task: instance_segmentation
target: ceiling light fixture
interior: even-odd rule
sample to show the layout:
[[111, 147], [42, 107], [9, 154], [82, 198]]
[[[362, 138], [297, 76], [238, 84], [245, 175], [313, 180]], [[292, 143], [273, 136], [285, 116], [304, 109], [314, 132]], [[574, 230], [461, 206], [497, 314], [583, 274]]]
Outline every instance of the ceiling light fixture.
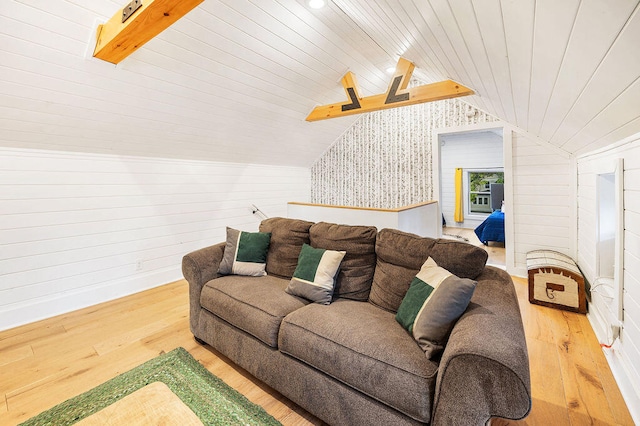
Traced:
[[395, 73], [396, 69], [396, 67], [394, 66], [390, 67], [389, 66], [386, 70], [386, 71], [388, 74], [392, 74]]
[[325, 4], [325, 0], [309, 0], [308, 3], [309, 7], [313, 8], [314, 9], [320, 9], [324, 7], [326, 3]]

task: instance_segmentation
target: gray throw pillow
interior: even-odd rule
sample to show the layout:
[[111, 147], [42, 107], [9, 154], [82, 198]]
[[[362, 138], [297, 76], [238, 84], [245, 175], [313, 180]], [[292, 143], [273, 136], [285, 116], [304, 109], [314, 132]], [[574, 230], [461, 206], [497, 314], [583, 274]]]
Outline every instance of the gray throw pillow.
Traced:
[[438, 266], [433, 259], [429, 257], [413, 280], [407, 293], [401, 303], [395, 319], [406, 329], [410, 332], [419, 345], [424, 351], [428, 359], [432, 359], [443, 350], [449, 335], [455, 324], [466, 309], [474, 292], [477, 282], [466, 278], [461, 279], [445, 269]]

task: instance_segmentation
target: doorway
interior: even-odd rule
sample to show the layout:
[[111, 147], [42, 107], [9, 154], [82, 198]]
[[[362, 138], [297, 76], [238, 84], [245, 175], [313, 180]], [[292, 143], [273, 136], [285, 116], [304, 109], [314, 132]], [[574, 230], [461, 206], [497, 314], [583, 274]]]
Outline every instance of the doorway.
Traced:
[[[508, 244], [511, 219], [508, 209], [512, 195], [511, 170], [511, 133], [509, 129], [504, 135], [502, 123], [482, 123], [484, 124], [436, 131], [433, 140], [434, 184], [434, 199], [438, 200], [442, 218], [447, 225], [443, 228], [443, 237], [457, 239], [484, 248], [489, 254], [488, 263], [508, 270], [513, 267], [513, 251]], [[489, 216], [492, 228], [502, 217], [502, 241], [494, 233], [489, 237], [497, 240], [481, 242], [474, 230], [483, 224]], [[460, 169], [458, 173], [459, 178], [456, 182], [456, 169]], [[493, 201], [491, 194], [492, 186], [494, 194]]]

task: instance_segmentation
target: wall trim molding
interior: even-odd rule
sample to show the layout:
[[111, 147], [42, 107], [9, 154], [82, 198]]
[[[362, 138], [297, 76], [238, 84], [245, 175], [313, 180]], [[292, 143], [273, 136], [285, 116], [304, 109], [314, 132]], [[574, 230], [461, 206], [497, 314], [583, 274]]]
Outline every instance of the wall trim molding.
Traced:
[[37, 298], [4, 308], [0, 313], [0, 331], [8, 329], [67, 313], [157, 287], [182, 279], [180, 267], [176, 265], [144, 274], [138, 274], [114, 281], [109, 280], [98, 286], [91, 286], [70, 291], [54, 297], [47, 297]]
[[[630, 379], [631, 376], [629, 366], [631, 361], [626, 354], [620, 347], [620, 341], [618, 340], [613, 344], [611, 349], [602, 349], [605, 357], [628, 408], [635, 423], [640, 424], [640, 390], [634, 386], [634, 381]], [[608, 335], [605, 328], [605, 322], [596, 305], [590, 303], [590, 311], [586, 314], [590, 324], [599, 342], [606, 342]]]

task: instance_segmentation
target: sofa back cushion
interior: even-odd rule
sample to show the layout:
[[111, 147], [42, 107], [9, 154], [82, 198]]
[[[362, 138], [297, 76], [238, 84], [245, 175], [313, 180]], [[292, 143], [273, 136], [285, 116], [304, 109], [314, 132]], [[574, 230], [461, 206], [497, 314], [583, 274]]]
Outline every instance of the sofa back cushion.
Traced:
[[376, 246], [377, 263], [369, 301], [375, 305], [396, 313], [409, 287], [411, 282], [429, 256], [441, 267], [461, 278], [476, 279], [483, 271], [489, 254], [483, 249], [467, 243], [452, 240], [427, 238], [393, 229], [383, 229], [378, 234]]
[[430, 254], [434, 261], [441, 267], [461, 278], [468, 278], [474, 280], [483, 272], [488, 258], [488, 253], [483, 248], [459, 241], [443, 239], [438, 239]]
[[413, 279], [419, 271], [422, 265], [429, 256], [436, 243], [434, 239], [420, 237], [416, 235], [393, 229], [383, 229], [378, 234], [376, 244], [377, 261], [370, 295], [369, 302], [381, 308], [396, 313]]
[[284, 278], [289, 279], [293, 276], [303, 244], [310, 244], [309, 233], [309, 229], [314, 223], [302, 220], [276, 217], [262, 221], [259, 228], [260, 232], [266, 232], [271, 233], [271, 240], [267, 256], [266, 267], [266, 271], [269, 275], [273, 275]]
[[364, 301], [368, 300], [373, 278], [376, 261], [375, 247], [376, 243], [377, 228], [373, 226], [359, 226], [341, 225], [323, 222], [319, 222], [310, 227], [310, 246], [317, 248], [347, 252], [342, 261], [336, 281], [336, 286], [334, 292], [334, 300], [338, 297], [355, 300]]

